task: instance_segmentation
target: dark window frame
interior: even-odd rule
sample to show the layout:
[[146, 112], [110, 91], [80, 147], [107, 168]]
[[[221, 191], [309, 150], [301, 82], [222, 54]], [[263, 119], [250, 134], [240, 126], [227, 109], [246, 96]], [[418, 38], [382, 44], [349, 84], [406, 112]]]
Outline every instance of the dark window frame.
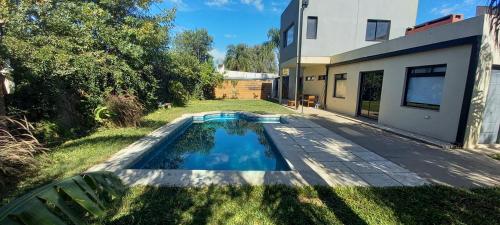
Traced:
[[328, 75], [319, 75], [318, 78], [319, 81], [326, 80], [326, 76]]
[[340, 80], [345, 80], [347, 83], [347, 73], [342, 73], [340, 74], [336, 74], [334, 75], [333, 90], [333, 98], [345, 99], [346, 98], [345, 96], [343, 97], [337, 96], [337, 82]]
[[[306, 34], [306, 39], [317, 39], [318, 30], [318, 26], [319, 20], [317, 16], [308, 16], [307, 18], [306, 25], [307, 23]], [[309, 20], [311, 19], [315, 19], [316, 23], [315, 24], [314, 36], [309, 36]]]
[[289, 32], [291, 28], [296, 29], [294, 28], [295, 24], [296, 23], [293, 23], [290, 25], [284, 30], [283, 35], [283, 48], [285, 48], [291, 45], [295, 42], [295, 37], [293, 37], [295, 35], [295, 32], [293, 29], [293, 33], [294, 33], [292, 36], [293, 38], [293, 41], [289, 43], [291, 44], [286, 43], [288, 42], [288, 34], [287, 36], [288, 30]]
[[[404, 92], [401, 106], [408, 107], [422, 109], [437, 111], [440, 111], [441, 103], [440, 105], [421, 103], [409, 102], [407, 101], [408, 89], [409, 84], [411, 78], [416, 77], [441, 77], [446, 78], [447, 64], [439, 64], [435, 65], [430, 65], [411, 67], [406, 67], [406, 72], [404, 88]], [[431, 69], [431, 72], [420, 73], [416, 73], [413, 71], [417, 69]], [[441, 68], [445, 66], [445, 72], [434, 72], [434, 68]]]
[[[391, 20], [373, 19], [368, 19], [367, 22], [367, 26], [365, 35], [365, 41], [381, 42], [389, 40], [390, 36], [391, 27], [392, 23]], [[377, 32], [378, 24], [383, 22], [384, 23], [388, 23], [388, 27], [387, 38], [385, 39], [377, 39]], [[369, 40], [367, 36], [366, 38], [366, 34], [368, 33], [368, 25], [370, 22], [375, 23], [375, 29], [374, 38]]]

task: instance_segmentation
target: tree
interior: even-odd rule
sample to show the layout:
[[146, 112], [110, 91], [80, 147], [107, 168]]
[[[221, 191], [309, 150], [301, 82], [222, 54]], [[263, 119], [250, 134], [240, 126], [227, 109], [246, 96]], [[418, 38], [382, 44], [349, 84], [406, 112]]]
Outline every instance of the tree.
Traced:
[[228, 46], [228, 49], [226, 54], [225, 63], [226, 67], [230, 70], [250, 72], [265, 73], [272, 73], [276, 72], [276, 63], [275, 56], [273, 50], [273, 46], [267, 43], [250, 47], [244, 44], [232, 45]]
[[227, 51], [226, 56], [224, 62], [226, 67], [230, 70], [250, 72], [256, 72], [251, 70], [253, 70], [253, 53], [251, 49], [248, 45], [244, 44], [239, 44], [237, 45], [229, 45]]
[[194, 55], [201, 62], [206, 62], [210, 61], [211, 57], [209, 53], [212, 49], [213, 41], [213, 37], [211, 37], [206, 29], [198, 29], [196, 30], [188, 30], [181, 33], [176, 36], [174, 43], [174, 47], [176, 51], [189, 53]]
[[254, 64], [253, 65], [253, 72], [264, 73], [275, 73], [277, 70], [276, 58], [275, 54], [273, 50], [274, 48], [272, 45], [268, 44], [264, 44], [262, 45], [257, 45], [252, 48], [254, 60], [252, 60]]
[[10, 59], [14, 71], [12, 75], [17, 86], [16, 91], [8, 100], [9, 107], [24, 112], [33, 121], [50, 120], [67, 129], [79, 129], [93, 125], [93, 110], [101, 103], [106, 93], [126, 91], [137, 96], [141, 102], [150, 108], [156, 104], [159, 74], [154, 71], [160, 71], [169, 40], [168, 35], [174, 11], [166, 11], [158, 15], [145, 14], [154, 0], [135, 0], [79, 1], [54, 0], [52, 1], [2, 1], [2, 16], [6, 18], [5, 33], [0, 47], [7, 49], [2, 57]]
[[274, 47], [277, 50], [279, 50], [280, 44], [280, 32], [278, 28], [270, 28], [268, 31], [267, 35], [268, 37], [268, 41], [267, 43]]

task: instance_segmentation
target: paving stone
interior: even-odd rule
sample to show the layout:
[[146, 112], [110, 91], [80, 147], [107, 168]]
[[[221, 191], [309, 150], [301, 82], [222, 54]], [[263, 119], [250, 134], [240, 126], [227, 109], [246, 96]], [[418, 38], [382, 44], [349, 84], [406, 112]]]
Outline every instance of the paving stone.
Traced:
[[314, 160], [319, 162], [338, 161], [360, 161], [360, 158], [359, 158], [353, 154], [347, 153], [340, 154], [340, 153], [320, 152], [311, 152], [313, 153], [309, 153], [309, 157]]
[[416, 174], [411, 172], [407, 173], [386, 173], [390, 176], [395, 180], [406, 186], [420, 186], [424, 185], [429, 184], [426, 180], [420, 177]]
[[364, 152], [353, 152], [353, 154], [354, 154], [360, 158], [366, 161], [382, 161], [386, 160], [386, 159], [372, 152], [366, 151]]
[[369, 184], [360, 177], [357, 175], [353, 173], [328, 173], [329, 177], [327, 179], [330, 185], [333, 186], [369, 186]]
[[335, 155], [330, 153], [320, 152], [311, 152], [313, 153], [308, 153], [308, 157], [312, 160], [316, 161], [317, 162], [329, 162], [336, 161], [338, 162], [345, 161]]
[[341, 162], [321, 162], [322, 167], [329, 173], [353, 173], [355, 172]]
[[369, 162], [372, 166], [386, 173], [406, 173], [411, 172], [408, 170], [403, 168], [392, 162], [386, 160], [384, 161], [375, 161]]
[[375, 167], [369, 163], [367, 162], [343, 162], [344, 164], [355, 172], [358, 173], [381, 173], [384, 172], [380, 170]]
[[383, 173], [358, 173], [358, 177], [359, 176], [371, 185], [373, 186], [380, 187], [398, 186], [402, 186], [403, 185], [392, 178], [388, 175]]

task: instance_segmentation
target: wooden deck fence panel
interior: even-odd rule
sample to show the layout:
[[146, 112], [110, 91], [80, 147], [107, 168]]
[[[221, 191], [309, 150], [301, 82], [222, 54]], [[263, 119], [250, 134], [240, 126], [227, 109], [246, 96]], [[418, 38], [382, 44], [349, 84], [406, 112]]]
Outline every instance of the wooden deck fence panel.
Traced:
[[227, 99], [266, 99], [272, 95], [272, 80], [225, 80], [220, 86], [215, 88], [215, 94], [216, 98]]

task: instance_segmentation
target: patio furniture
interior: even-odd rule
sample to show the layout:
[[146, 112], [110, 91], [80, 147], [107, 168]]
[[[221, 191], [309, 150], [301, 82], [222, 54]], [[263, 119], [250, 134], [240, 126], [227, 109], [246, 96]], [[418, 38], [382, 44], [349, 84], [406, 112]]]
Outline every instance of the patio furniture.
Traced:
[[316, 100], [317, 100], [316, 96], [312, 95], [305, 95], [304, 97], [303, 104], [308, 107], [314, 107], [316, 104]]
[[296, 106], [295, 101], [293, 100], [288, 100], [287, 106], [288, 105], [289, 107], [293, 107]]

